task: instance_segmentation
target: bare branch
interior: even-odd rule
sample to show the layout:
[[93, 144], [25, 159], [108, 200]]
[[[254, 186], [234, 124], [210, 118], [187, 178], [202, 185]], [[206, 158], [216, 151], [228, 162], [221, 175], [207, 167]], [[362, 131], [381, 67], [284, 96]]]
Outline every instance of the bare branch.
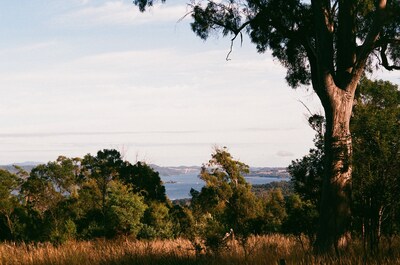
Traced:
[[178, 19], [177, 23], [178, 23], [182, 22], [185, 18], [194, 12], [193, 10], [191, 11], [190, 11], [185, 14], [180, 18]]
[[226, 56], [226, 61], [230, 61], [231, 59], [229, 57], [233, 50], [233, 47], [234, 41], [237, 36], [236, 34], [231, 40], [230, 49], [227, 55]]
[[232, 60], [229, 57], [233, 50], [233, 46], [234, 42], [238, 35], [240, 35], [241, 41], [241, 46], [243, 43], [243, 35], [241, 31], [246, 27], [252, 22], [252, 20], [248, 20], [240, 26], [237, 30], [232, 30], [231, 28], [231, 31], [233, 31], [235, 35], [234, 36], [231, 40], [230, 50], [229, 51], [226, 57], [226, 61]]
[[307, 106], [304, 102], [299, 99], [298, 101], [306, 108], [310, 115], [310, 117], [314, 115]]

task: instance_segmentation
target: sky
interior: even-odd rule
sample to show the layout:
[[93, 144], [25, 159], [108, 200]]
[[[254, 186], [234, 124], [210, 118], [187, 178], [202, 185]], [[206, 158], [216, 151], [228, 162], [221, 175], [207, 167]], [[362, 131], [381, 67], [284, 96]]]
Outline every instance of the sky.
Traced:
[[[229, 62], [225, 59], [230, 47], [230, 39], [215, 35], [205, 42], [197, 37], [190, 29], [190, 17], [180, 20], [187, 12], [186, 1], [168, 1], [163, 5], [157, 4], [149, 11], [141, 14], [130, 0], [20, 0], [0, 2], [0, 136], [0, 165], [28, 161], [46, 162], [55, 160], [58, 156], [81, 157], [88, 153], [94, 154], [101, 149], [118, 149], [131, 163], [139, 160], [164, 166], [201, 165], [209, 160], [214, 146], [226, 146], [234, 157], [251, 166], [287, 166], [293, 160], [304, 156], [313, 145], [314, 133], [307, 123], [308, 112], [303, 103], [314, 113], [323, 113], [318, 99], [310, 88], [290, 89], [285, 82], [285, 70], [269, 53], [257, 54], [255, 46], [245, 39], [243, 43], [235, 42]], [[387, 79], [399, 85], [399, 74], [378, 71], [371, 77]]]

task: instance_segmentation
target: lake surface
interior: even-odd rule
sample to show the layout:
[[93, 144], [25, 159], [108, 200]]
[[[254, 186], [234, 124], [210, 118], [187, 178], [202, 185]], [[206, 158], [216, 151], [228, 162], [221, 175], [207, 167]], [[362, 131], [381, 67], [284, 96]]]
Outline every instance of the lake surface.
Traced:
[[[191, 198], [190, 193], [191, 188], [200, 191], [203, 186], [204, 186], [204, 182], [198, 177], [198, 174], [184, 174], [186, 175], [165, 176], [161, 176], [161, 178], [164, 183], [166, 189], [166, 193], [170, 200], [173, 200], [187, 198]], [[287, 180], [282, 178], [258, 177], [245, 177], [246, 181], [253, 185], [266, 184], [275, 181]]]

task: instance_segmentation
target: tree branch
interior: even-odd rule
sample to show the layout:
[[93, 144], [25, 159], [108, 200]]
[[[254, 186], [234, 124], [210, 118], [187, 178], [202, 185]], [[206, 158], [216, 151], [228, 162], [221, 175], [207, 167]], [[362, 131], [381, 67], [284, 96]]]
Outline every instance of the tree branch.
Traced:
[[386, 53], [387, 47], [388, 44], [386, 43], [381, 46], [381, 50], [380, 53], [382, 61], [381, 65], [386, 69], [390, 71], [395, 70], [400, 70], [400, 66], [396, 65], [389, 65], [389, 64]]
[[387, 0], [379, 0], [376, 6], [375, 16], [371, 28], [366, 37], [363, 44], [361, 45], [359, 55], [358, 53], [356, 65], [353, 69], [353, 74], [360, 71], [364, 68], [367, 59], [371, 51], [373, 50], [380, 35], [380, 32], [382, 28], [384, 16], [385, 16], [387, 4]]
[[360, 47], [354, 67], [351, 73], [352, 77], [350, 83], [354, 85], [352, 85], [352, 90], [355, 90], [357, 86], [353, 84], [358, 82], [359, 78], [362, 74], [366, 65], [368, 57], [375, 47], [379, 39], [383, 25], [384, 18], [387, 12], [387, 0], [379, 0], [376, 4], [376, 8], [373, 22], [367, 35], [363, 43]]
[[233, 44], [238, 35], [240, 35], [241, 39], [241, 46], [243, 42], [243, 36], [241, 32], [241, 31], [249, 25], [255, 18], [255, 16], [253, 19], [249, 20], [244, 23], [236, 30], [232, 30], [235, 35], [234, 36], [231, 40], [230, 50], [229, 51], [226, 57], [226, 61], [232, 60], [229, 57], [233, 50]]

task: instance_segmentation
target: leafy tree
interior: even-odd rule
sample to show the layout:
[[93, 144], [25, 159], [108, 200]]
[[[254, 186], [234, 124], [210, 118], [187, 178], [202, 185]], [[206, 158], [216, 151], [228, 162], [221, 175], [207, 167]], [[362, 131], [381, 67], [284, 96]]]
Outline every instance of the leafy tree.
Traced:
[[2, 222], [1, 226], [5, 225], [6, 229], [6, 233], [2, 228], [2, 232], [0, 235], [0, 239], [15, 240], [16, 236], [16, 219], [15, 210], [19, 207], [19, 203], [18, 199], [17, 194], [20, 184], [18, 177], [14, 174], [0, 168], [0, 222]]
[[28, 208], [38, 213], [38, 215], [43, 217], [46, 211], [52, 210], [56, 208], [56, 206], [63, 198], [62, 194], [56, 190], [55, 186], [49, 177], [47, 173], [48, 169], [46, 165], [42, 164], [37, 166], [33, 168], [28, 179], [22, 184], [21, 191], [25, 199], [26, 204]]
[[134, 191], [140, 193], [145, 197], [147, 202], [154, 201], [163, 202], [163, 203], [167, 202], [167, 198], [164, 185], [162, 183], [159, 173], [155, 171], [149, 166], [145, 163], [141, 162], [137, 162], [134, 166], [127, 162], [126, 161], [121, 170], [121, 175], [120, 177], [123, 182], [127, 184], [132, 185]]
[[119, 234], [126, 235], [130, 235], [136, 237], [142, 227], [141, 218], [142, 218], [147, 207], [142, 196], [132, 192], [130, 187], [127, 186], [116, 180], [110, 182], [108, 186], [107, 213], [107, 222], [106, 227], [108, 236], [114, 236]]
[[[98, 151], [96, 157], [88, 154], [84, 157], [81, 163], [82, 169], [82, 173], [85, 178], [94, 180], [97, 187], [92, 187], [96, 189], [96, 194], [100, 195], [101, 212], [102, 218], [102, 223], [101, 227], [106, 228], [106, 216], [107, 206], [106, 202], [107, 196], [107, 191], [109, 183], [113, 180], [118, 179], [120, 172], [121, 167], [123, 163], [121, 155], [118, 151], [113, 149], [109, 150], [105, 149], [101, 151]], [[94, 182], [88, 181], [92, 184]]]
[[[351, 214], [351, 183], [352, 167], [351, 163], [352, 149], [351, 135], [349, 126], [354, 98], [358, 83], [365, 71], [371, 71], [380, 65], [388, 70], [400, 70], [400, 2], [393, 0], [363, 0], [347, 1], [315, 0], [309, 1], [293, 0], [287, 1], [277, 0], [211, 1], [195, 1], [191, 3], [189, 12], [194, 20], [191, 25], [193, 31], [202, 39], [207, 39], [214, 32], [233, 36], [232, 42], [245, 31], [260, 53], [268, 49], [272, 50], [272, 55], [287, 68], [286, 80], [290, 86], [311, 85], [321, 101], [325, 112], [326, 123], [325, 142], [326, 165], [322, 193], [320, 222], [316, 246], [320, 252], [329, 251], [347, 233]], [[154, 0], [135, 0], [134, 2], [142, 12], [149, 6], [153, 6]]]
[[56, 161], [47, 163], [47, 164], [43, 169], [41, 173], [55, 185], [56, 190], [62, 194], [62, 195], [66, 195], [70, 196], [76, 189], [77, 177], [75, 173], [75, 167], [73, 159], [68, 158], [64, 156], [59, 156]]
[[68, 200], [66, 200], [59, 203], [54, 211], [50, 211], [46, 212], [46, 217], [44, 223], [45, 228], [43, 230], [44, 234], [43, 234], [41, 239], [52, 243], [57, 245], [65, 242], [68, 240], [74, 240], [77, 236], [77, 226], [74, 220], [74, 210], [72, 209], [75, 205]]
[[[218, 247], [223, 245], [223, 238], [225, 233], [232, 230], [237, 238], [241, 241], [244, 247], [249, 235], [255, 231], [251, 225], [257, 218], [260, 210], [258, 201], [251, 190], [251, 186], [246, 181], [242, 174], [250, 172], [248, 166], [240, 161], [234, 160], [226, 148], [216, 148], [210, 161], [202, 167], [200, 178], [205, 181], [205, 185], [199, 193], [193, 190], [190, 192], [193, 196], [192, 205], [195, 216], [202, 217], [203, 222], [197, 226], [203, 231], [202, 235], [205, 240], [205, 243], [214, 253]], [[208, 215], [208, 218], [203, 217]]]
[[141, 232], [141, 237], [150, 239], [155, 238], [160, 238], [165, 239], [173, 237], [173, 230], [174, 226], [172, 222], [172, 219], [170, 215], [170, 209], [163, 203], [152, 201], [149, 205], [144, 215], [143, 221], [144, 227]]
[[178, 237], [186, 237], [186, 238], [190, 237], [190, 235], [191, 229], [195, 222], [192, 211], [187, 207], [185, 206], [175, 205], [171, 208], [170, 213], [170, 215], [173, 221], [174, 227], [174, 235]]
[[307, 236], [311, 245], [314, 241], [315, 237], [318, 218], [318, 212], [317, 208], [315, 204], [309, 200], [304, 200], [297, 194], [293, 194], [286, 199], [286, 207], [287, 217], [284, 221], [282, 229], [285, 233], [289, 233], [294, 235], [298, 237], [304, 249], [302, 237], [303, 234]]
[[354, 156], [354, 205], [360, 218], [357, 223], [362, 227], [364, 242], [368, 242], [371, 252], [377, 251], [380, 238], [382, 234], [392, 234], [397, 232], [394, 224], [398, 223], [396, 217], [400, 208], [398, 193], [400, 189], [400, 140], [399, 136], [400, 128], [400, 92], [398, 87], [388, 82], [363, 80], [359, 92], [354, 109], [354, 115], [351, 126], [353, 134], [355, 155]]
[[285, 199], [283, 195], [281, 190], [279, 189], [272, 190], [268, 193], [265, 201], [264, 202], [264, 209], [262, 217], [264, 221], [263, 226], [262, 232], [273, 233], [281, 232], [281, 227], [285, 220], [287, 216], [285, 205]]
[[[356, 99], [351, 126], [354, 141], [353, 146], [355, 152], [353, 158], [354, 169], [353, 178], [353, 211], [354, 215], [353, 222], [356, 227], [362, 233], [365, 248], [368, 241], [371, 251], [378, 250], [379, 239], [383, 233], [392, 234], [396, 233], [397, 217], [400, 209], [397, 194], [400, 182], [398, 174], [400, 166], [399, 152], [400, 144], [398, 134], [400, 130], [400, 93], [398, 87], [388, 82], [382, 81], [371, 81], [367, 79], [362, 79]], [[318, 128], [323, 127], [313, 125], [317, 130], [315, 141], [316, 148], [310, 150], [310, 154], [299, 160], [293, 161], [289, 168], [296, 192], [300, 195], [303, 200], [308, 200], [315, 205], [319, 205], [320, 186], [316, 183], [320, 182], [320, 177], [323, 173], [324, 162], [323, 137]]]

